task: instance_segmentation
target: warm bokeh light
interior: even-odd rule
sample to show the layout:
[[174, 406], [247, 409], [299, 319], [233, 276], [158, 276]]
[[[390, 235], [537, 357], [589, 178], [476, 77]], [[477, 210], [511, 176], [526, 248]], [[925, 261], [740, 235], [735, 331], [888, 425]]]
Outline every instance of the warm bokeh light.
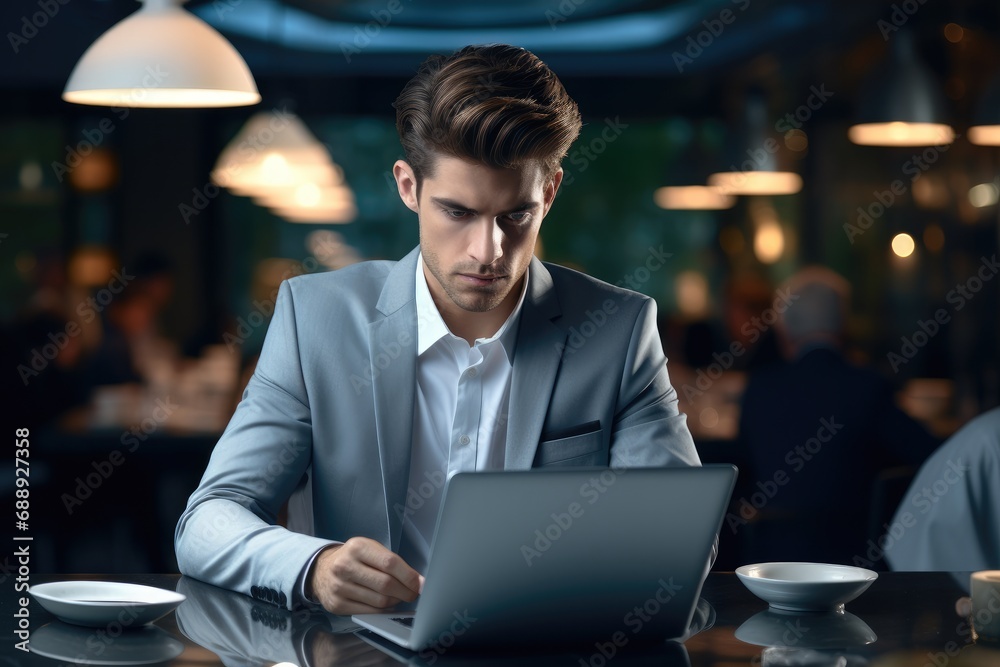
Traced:
[[701, 318], [708, 314], [709, 308], [709, 285], [704, 275], [696, 271], [690, 270], [679, 273], [675, 280], [675, 290], [678, 308], [682, 315], [694, 319]]
[[292, 222], [311, 223], [348, 223], [356, 217], [357, 213], [353, 192], [343, 183], [331, 186], [321, 186], [314, 183], [304, 183], [294, 188], [273, 188], [267, 193], [254, 197], [253, 201], [259, 205], [270, 208], [275, 214]]
[[791, 129], [784, 136], [784, 142], [786, 147], [790, 150], [797, 152], [804, 152], [808, 147], [808, 137], [804, 131], [800, 129]]
[[924, 246], [930, 251], [936, 253], [941, 251], [944, 247], [945, 237], [943, 230], [938, 224], [932, 224], [927, 226], [924, 232], [923, 237]]
[[19, 171], [19, 182], [20, 186], [23, 190], [30, 191], [37, 190], [42, 185], [43, 179], [43, 174], [42, 169], [38, 162], [34, 161], [30, 161], [23, 164]]
[[283, 208], [277, 207], [271, 209], [272, 213], [290, 222], [308, 224], [342, 224], [351, 222], [357, 215], [357, 208], [352, 205], [307, 209], [292, 207]]
[[68, 277], [71, 284], [87, 287], [95, 287], [107, 284], [115, 267], [115, 259], [113, 253], [108, 249], [102, 246], [87, 245], [79, 247], [71, 256], [68, 267]]
[[[340, 185], [343, 181], [342, 171], [332, 160], [328, 150], [298, 117], [286, 111], [261, 112], [251, 117], [221, 153], [212, 172], [212, 181], [238, 195], [256, 197], [280, 192], [281, 197], [289, 197], [283, 203], [291, 202], [289, 192], [302, 185], [311, 183], [322, 188]], [[261, 150], [247, 150], [248, 146], [261, 148]]]
[[914, 201], [919, 207], [927, 209], [943, 209], [951, 203], [951, 191], [944, 179], [935, 174], [928, 173], [913, 182], [911, 192]]
[[972, 206], [979, 208], [983, 208], [997, 204], [999, 196], [997, 187], [992, 183], [981, 183], [970, 188], [968, 192], [968, 199]]
[[1000, 146], [1000, 125], [980, 125], [969, 128], [968, 137], [970, 142], [977, 145], [992, 146]]
[[767, 264], [772, 264], [779, 260], [784, 252], [785, 244], [784, 234], [780, 224], [775, 221], [769, 221], [761, 224], [756, 230], [754, 237], [754, 252], [760, 262]]
[[895, 121], [891, 122], [857, 124], [849, 128], [848, 134], [851, 141], [856, 144], [874, 146], [920, 146], [943, 145], [953, 143], [955, 136], [954, 130], [948, 125], [936, 123], [912, 123]]
[[77, 104], [95, 106], [150, 108], [213, 108], [246, 106], [256, 104], [260, 101], [260, 96], [257, 92], [219, 90], [134, 87], [132, 88], [114, 88], [64, 92], [62, 97], [65, 101]]
[[90, 153], [82, 157], [79, 164], [68, 172], [68, 181], [75, 190], [86, 193], [96, 193], [111, 189], [118, 181], [119, 175], [118, 158], [111, 150], [104, 148], [94, 148]]
[[959, 25], [955, 23], [949, 23], [945, 25], [943, 30], [945, 38], [952, 43], [958, 43], [964, 38], [964, 29]]
[[278, 153], [273, 152], [269, 152], [266, 156], [261, 164], [261, 170], [264, 177], [271, 180], [282, 181], [288, 178], [288, 163], [284, 156]]
[[800, 191], [802, 187], [802, 179], [797, 173], [789, 172], [752, 171], [740, 171], [736, 172], [724, 172], [713, 174], [709, 177], [709, 185], [718, 188], [720, 192], [730, 195], [779, 195], [794, 194]]
[[294, 196], [294, 201], [296, 205], [304, 207], [316, 207], [320, 203], [322, 196], [322, 192], [319, 186], [314, 183], [306, 183], [296, 188]]
[[907, 233], [899, 233], [892, 239], [891, 246], [893, 251], [898, 257], [905, 258], [911, 256], [915, 249], [915, 243], [913, 238]]
[[723, 194], [716, 188], [708, 186], [666, 186], [658, 188], [654, 193], [654, 201], [659, 207], [669, 210], [718, 210], [731, 208], [735, 203], [735, 198], [730, 195]]

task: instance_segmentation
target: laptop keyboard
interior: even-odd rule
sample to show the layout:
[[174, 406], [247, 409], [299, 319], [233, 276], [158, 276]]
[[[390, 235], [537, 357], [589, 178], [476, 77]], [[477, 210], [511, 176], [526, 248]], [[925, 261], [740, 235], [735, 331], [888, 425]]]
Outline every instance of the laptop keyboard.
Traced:
[[391, 618], [391, 620], [405, 626], [409, 628], [413, 628], [414, 616], [409, 616], [407, 617], [397, 617]]

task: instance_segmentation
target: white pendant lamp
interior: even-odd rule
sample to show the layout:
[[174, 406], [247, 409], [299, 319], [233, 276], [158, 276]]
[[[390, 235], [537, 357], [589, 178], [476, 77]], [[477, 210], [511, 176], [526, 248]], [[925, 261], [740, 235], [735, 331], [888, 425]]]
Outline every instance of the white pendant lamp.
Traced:
[[222, 151], [211, 174], [213, 182], [228, 189], [236, 195], [257, 197], [280, 191], [284, 192], [309, 183], [322, 187], [336, 185], [340, 180], [340, 176], [331, 159], [327, 150], [308, 129], [299, 117], [288, 111], [269, 111], [254, 114]]
[[665, 128], [676, 151], [665, 174], [665, 185], [656, 189], [653, 195], [655, 205], [666, 210], [719, 210], [731, 208], [736, 202], [736, 197], [722, 192], [718, 188], [705, 184], [718, 159], [718, 132], [713, 133], [711, 123], [690, 124], [682, 121], [672, 121]]
[[707, 183], [722, 195], [785, 195], [798, 193], [803, 185], [801, 177], [790, 168], [791, 157], [783, 142], [771, 129], [767, 102], [762, 91], [752, 90], [747, 93], [744, 112], [736, 135], [730, 142], [730, 170], [711, 174]]
[[208, 24], [179, 6], [185, 0], [143, 0], [139, 10], [114, 26], [89, 47], [73, 70], [62, 96], [68, 102], [90, 105], [128, 107], [171, 108], [229, 107], [257, 104], [261, 99], [254, 80], [244, 60], [232, 45]]
[[874, 70], [862, 87], [857, 122], [849, 128], [848, 135], [852, 142], [860, 145], [896, 147], [944, 145], [954, 142], [955, 132], [946, 120], [946, 107], [940, 88], [931, 72], [920, 62], [912, 34], [903, 29], [893, 36], [888, 58], [880, 67]]
[[329, 223], [338, 224], [351, 222], [357, 214], [353, 193], [344, 183], [329, 187], [318, 187], [313, 184], [306, 184], [296, 189], [291, 196], [278, 194], [254, 199], [257, 203], [270, 207], [273, 213], [291, 222], [308, 223]]
[[724, 193], [720, 188], [704, 185], [676, 185], [658, 187], [654, 193], [654, 201], [660, 207], [667, 210], [721, 210], [730, 208], [735, 205], [736, 199], [731, 195]]
[[344, 180], [342, 170], [333, 161], [327, 149], [310, 131], [299, 117], [286, 110], [255, 113], [222, 151], [211, 174], [213, 182], [230, 190], [233, 194], [252, 197], [256, 204], [269, 208], [275, 214], [291, 222], [312, 223], [348, 223], [358, 216], [353, 193]]

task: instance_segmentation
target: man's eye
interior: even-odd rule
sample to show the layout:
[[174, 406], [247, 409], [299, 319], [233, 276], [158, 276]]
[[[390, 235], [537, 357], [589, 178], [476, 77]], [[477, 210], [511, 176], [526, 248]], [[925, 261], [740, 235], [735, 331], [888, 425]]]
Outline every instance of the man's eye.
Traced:
[[463, 210], [455, 209], [442, 209], [447, 217], [458, 220], [464, 219], [468, 216], [468, 212]]
[[529, 221], [531, 216], [531, 212], [526, 211], [511, 213], [507, 215], [508, 219], [515, 223], [523, 223]]

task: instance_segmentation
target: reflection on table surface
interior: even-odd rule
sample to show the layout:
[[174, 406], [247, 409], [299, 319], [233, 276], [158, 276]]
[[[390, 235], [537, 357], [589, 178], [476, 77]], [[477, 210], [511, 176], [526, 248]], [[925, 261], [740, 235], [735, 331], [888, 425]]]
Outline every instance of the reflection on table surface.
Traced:
[[[106, 578], [174, 589], [188, 596], [181, 606], [152, 626], [141, 628], [80, 628], [60, 622], [31, 600], [31, 655], [5, 650], [16, 665], [97, 664], [240, 665], [268, 667], [284, 661], [301, 667], [383, 665], [565, 665], [599, 667], [618, 665], [730, 666], [744, 664], [790, 667], [816, 666], [861, 667], [1000, 665], [1000, 649], [974, 643], [969, 620], [956, 613], [956, 602], [967, 593], [967, 573], [885, 573], [843, 613], [801, 614], [774, 611], [746, 590], [733, 573], [712, 573], [706, 582], [687, 637], [658, 645], [617, 647], [604, 640], [572, 650], [480, 654], [441, 649], [414, 654], [359, 629], [346, 618], [308, 610], [289, 611], [178, 575], [135, 575]], [[34, 576], [31, 582], [105, 578], [94, 575]], [[14, 586], [4, 587], [2, 609], [15, 609]], [[11, 632], [6, 647], [13, 647], [15, 640]]]

